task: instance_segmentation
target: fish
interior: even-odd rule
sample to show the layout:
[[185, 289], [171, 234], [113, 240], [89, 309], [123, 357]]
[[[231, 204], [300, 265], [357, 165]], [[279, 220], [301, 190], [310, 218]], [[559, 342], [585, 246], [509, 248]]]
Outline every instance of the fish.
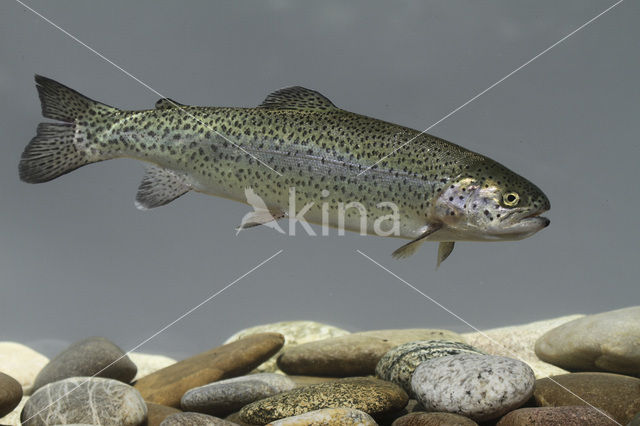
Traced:
[[[153, 108], [144, 110], [124, 110], [93, 100], [54, 80], [36, 74], [35, 79], [44, 117], [57, 121], [39, 123], [36, 135], [25, 148], [19, 163], [19, 179], [28, 183], [47, 182], [88, 164], [119, 158], [132, 158], [148, 163], [135, 199], [136, 207], [145, 210], [165, 205], [187, 193], [194, 192], [231, 199], [254, 206], [254, 211], [245, 215], [238, 230], [266, 224], [273, 226], [278, 220], [288, 217], [290, 234], [298, 221], [307, 232], [314, 232], [307, 223], [320, 224], [324, 227], [411, 240], [392, 253], [396, 259], [413, 255], [427, 241], [439, 242], [437, 266], [451, 254], [456, 241], [514, 241], [529, 237], [549, 225], [550, 221], [541, 215], [550, 209], [549, 199], [536, 185], [494, 160], [427, 133], [341, 109], [319, 92], [298, 86], [289, 87], [270, 93], [258, 107], [217, 107], [184, 105], [169, 98], [159, 99]], [[305, 205], [299, 210], [291, 205]]]

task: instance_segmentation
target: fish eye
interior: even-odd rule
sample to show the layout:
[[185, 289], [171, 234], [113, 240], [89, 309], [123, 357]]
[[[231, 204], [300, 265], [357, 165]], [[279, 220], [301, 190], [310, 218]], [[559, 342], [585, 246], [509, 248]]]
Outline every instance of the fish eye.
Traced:
[[509, 192], [504, 194], [503, 195], [503, 201], [505, 205], [510, 207], [514, 207], [519, 203], [520, 199], [520, 197], [518, 193], [514, 192]]

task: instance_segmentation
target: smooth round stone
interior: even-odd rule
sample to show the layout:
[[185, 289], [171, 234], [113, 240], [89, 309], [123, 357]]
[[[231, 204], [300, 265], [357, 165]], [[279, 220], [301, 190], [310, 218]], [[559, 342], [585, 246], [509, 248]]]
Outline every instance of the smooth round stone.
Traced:
[[216, 426], [214, 425], [223, 426], [235, 426], [236, 424], [220, 418], [200, 413], [184, 412], [186, 413], [178, 413], [168, 416], [159, 426]]
[[0, 372], [7, 374], [17, 380], [23, 388], [23, 392], [26, 396], [30, 394], [36, 377], [40, 371], [50, 361], [47, 357], [36, 351], [20, 343], [5, 341], [7, 342], [0, 342]]
[[348, 408], [328, 408], [313, 411], [300, 415], [277, 420], [268, 424], [268, 426], [357, 426], [376, 426], [377, 424], [371, 416], [364, 412], [359, 410]]
[[213, 382], [227, 378], [246, 374], [276, 353], [282, 346], [284, 342], [284, 337], [276, 333], [263, 333], [249, 336], [235, 342], [220, 346], [178, 362], [148, 375], [137, 381], [134, 386], [140, 391], [146, 401], [178, 408], [181, 398], [188, 390]]
[[581, 426], [585, 425], [594, 426], [615, 426], [617, 423], [608, 418], [599, 411], [594, 408], [587, 406], [565, 406], [561, 407], [539, 407], [521, 408], [513, 411], [504, 416], [497, 424], [497, 426]]
[[169, 366], [178, 362], [174, 359], [163, 355], [158, 355], [133, 352], [128, 354], [129, 359], [137, 366], [137, 373], [132, 382], [134, 382], [144, 377], [161, 369]]
[[297, 386], [293, 381], [284, 375], [272, 373], [259, 373], [220, 381], [192, 389], [186, 392], [181, 400], [181, 408], [185, 411], [191, 411], [209, 414], [217, 416], [223, 416], [238, 410], [249, 403], [275, 395], [279, 393], [293, 389]]
[[119, 347], [105, 338], [99, 337], [91, 337], [72, 344], [48, 363], [38, 374], [33, 387], [34, 391], [49, 383], [72, 377], [89, 376], [94, 376], [113, 379], [128, 383], [132, 380], [136, 373], [137, 368]]
[[444, 413], [434, 412], [430, 413], [422, 412], [418, 412], [414, 413], [411, 413], [397, 419], [392, 424], [392, 426], [475, 426], [479, 425], [475, 421], [463, 416], [451, 413]]
[[182, 411], [175, 408], [153, 403], [146, 402], [147, 408], [147, 422], [146, 426], [159, 426], [162, 421], [169, 416], [177, 413], [181, 413]]
[[535, 381], [534, 373], [528, 365], [515, 359], [490, 355], [484, 355], [467, 353], [428, 360], [419, 365], [412, 376], [412, 388], [417, 398], [428, 411], [449, 412], [466, 416], [478, 421], [488, 420], [499, 417], [505, 413], [519, 407], [527, 401], [532, 394]]
[[640, 306], [636, 306], [588, 316], [566, 323], [547, 332], [537, 340], [535, 347], [536, 353], [540, 359], [566, 369], [572, 370], [605, 371], [630, 375], [640, 376], [640, 318]]
[[260, 325], [245, 329], [238, 332], [227, 339], [224, 344], [229, 343], [252, 334], [267, 332], [276, 332], [282, 334], [285, 338], [285, 344], [279, 353], [256, 368], [253, 372], [281, 372], [276, 363], [277, 356], [284, 350], [289, 347], [318, 340], [350, 334], [349, 331], [330, 325], [312, 321], [286, 321]]
[[245, 423], [262, 424], [288, 417], [297, 416], [308, 412], [325, 408], [333, 408], [337, 407], [352, 408], [363, 411], [373, 416], [400, 410], [407, 404], [408, 398], [405, 392], [398, 386], [389, 382], [371, 378], [358, 377], [342, 379], [337, 381], [301, 387], [255, 402], [244, 407], [240, 411], [240, 417]]
[[478, 332], [462, 334], [468, 344], [488, 354], [508, 357], [518, 359], [527, 363], [533, 370], [537, 379], [549, 376], [568, 373], [569, 372], [539, 359], [534, 350], [535, 342], [546, 332], [565, 323], [585, 316], [580, 314], [574, 314], [525, 324], [491, 329]]
[[20, 383], [9, 375], [0, 372], [0, 418], [11, 412], [20, 402], [23, 395], [22, 387]]
[[147, 406], [139, 393], [132, 387], [116, 380], [96, 377], [74, 377], [48, 384], [34, 392], [25, 405], [20, 418], [25, 426], [43, 426], [55, 424], [68, 424], [77, 423], [131, 426], [139, 425], [147, 419]]
[[635, 416], [633, 418], [627, 425], [628, 426], [640, 426], [640, 412], [637, 412], [639, 413]]
[[623, 375], [608, 373], [571, 373], [537, 380], [535, 386], [534, 397], [538, 406], [556, 406], [585, 405], [590, 404], [610, 414], [617, 422], [625, 424], [631, 420], [636, 413], [640, 412], [640, 379]]
[[0, 418], [0, 425], [21, 425], [20, 419], [20, 415], [24, 406], [29, 398], [29, 396], [24, 396], [24, 394], [19, 403], [11, 412]]
[[384, 354], [394, 347], [408, 342], [422, 340], [437, 340], [462, 341], [461, 337], [456, 333], [447, 330], [427, 329], [401, 329], [397, 330], [377, 330], [358, 333], [316, 341], [291, 347], [284, 351], [277, 361], [280, 369], [288, 374], [301, 375], [342, 377], [355, 376], [373, 375], [377, 364]]
[[419, 364], [427, 360], [444, 356], [457, 355], [461, 353], [471, 353], [482, 354], [478, 350], [464, 343], [439, 340], [428, 340], [411, 342], [398, 346], [390, 350], [381, 358], [376, 367], [376, 376], [384, 380], [390, 381], [402, 387], [410, 396], [412, 395], [411, 384], [411, 376]]
[[235, 412], [225, 417], [226, 420], [235, 424], [243, 426], [253, 426], [252, 424], [244, 422], [240, 417], [240, 413], [239, 412]]

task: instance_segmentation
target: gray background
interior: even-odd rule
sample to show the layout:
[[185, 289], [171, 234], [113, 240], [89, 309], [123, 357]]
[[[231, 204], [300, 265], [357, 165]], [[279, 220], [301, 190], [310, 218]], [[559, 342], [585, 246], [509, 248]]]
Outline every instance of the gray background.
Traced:
[[[135, 160], [110, 161], [90, 166], [46, 184], [30, 185], [18, 181], [18, 157], [42, 120], [32, 74], [39, 73], [58, 80], [95, 99], [123, 108], [145, 109], [159, 97], [13, 1], [0, 2], [0, 153], [0, 320], [0, 340], [17, 340], [52, 354], [70, 341], [100, 334], [129, 349], [278, 250], [284, 253], [139, 349], [182, 357], [215, 346], [235, 331], [259, 323], [307, 318], [357, 330], [399, 327], [439, 327], [471, 332], [467, 326], [354, 251], [360, 249], [480, 329], [581, 312], [594, 313], [639, 303], [638, 169], [640, 122], [639, 2], [627, 1], [432, 130], [434, 134], [494, 158], [538, 184], [551, 199], [551, 226], [528, 240], [503, 243], [459, 243], [451, 258], [435, 271], [436, 245], [426, 243], [415, 257], [399, 262], [389, 256], [404, 241], [371, 236], [287, 237], [264, 227], [235, 235], [234, 230], [248, 207], [223, 199], [191, 194], [165, 207], [144, 213], [134, 209], [133, 198], [143, 170]], [[320, 91], [343, 108], [422, 130], [610, 5], [611, 1], [387, 2], [300, 2], [278, 1], [234, 2], [100, 2], [31, 0], [28, 4], [162, 93], [188, 105], [256, 106], [269, 91], [297, 83]]]

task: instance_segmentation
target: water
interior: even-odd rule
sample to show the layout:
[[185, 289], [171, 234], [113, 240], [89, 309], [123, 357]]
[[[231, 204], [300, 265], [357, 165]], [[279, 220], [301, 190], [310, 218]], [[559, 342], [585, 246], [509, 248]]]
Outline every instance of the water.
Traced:
[[[133, 207], [133, 198], [143, 170], [138, 162], [122, 160], [92, 165], [44, 185], [28, 185], [18, 180], [17, 165], [22, 150], [42, 118], [32, 76], [35, 72], [54, 78], [91, 97], [122, 108], [150, 108], [158, 96], [18, 4], [4, 1], [0, 6], [0, 72], [2, 145], [0, 159], [0, 247], [2, 340], [21, 341], [52, 356], [71, 342], [94, 334], [107, 337], [127, 350], [133, 348], [282, 248], [282, 253], [143, 345], [139, 350], [183, 357], [217, 345], [237, 330], [257, 324], [292, 319], [317, 320], [352, 330], [410, 327], [439, 327], [467, 333], [472, 328], [356, 252], [360, 250], [475, 327], [482, 329], [577, 313], [596, 313], [638, 303], [639, 246], [637, 170], [640, 105], [637, 4], [627, 1], [432, 129], [434, 134], [498, 160], [540, 186], [551, 199], [550, 227], [525, 241], [504, 243], [459, 243], [450, 259], [435, 271], [436, 244], [427, 244], [412, 258], [398, 262], [389, 255], [404, 241], [351, 234], [331, 237], [283, 236], [269, 229], [253, 229], [235, 236], [235, 228], [248, 208], [232, 201], [190, 194], [167, 206], [144, 214]], [[606, 8], [610, 2], [502, 2], [491, 4], [352, 2], [296, 3], [292, 2], [159, 4], [155, 2], [92, 4], [76, 1], [55, 2], [31, 1], [32, 7], [167, 97], [189, 104], [254, 106], [276, 88], [297, 84], [318, 90], [342, 108], [419, 129], [426, 128]]]

